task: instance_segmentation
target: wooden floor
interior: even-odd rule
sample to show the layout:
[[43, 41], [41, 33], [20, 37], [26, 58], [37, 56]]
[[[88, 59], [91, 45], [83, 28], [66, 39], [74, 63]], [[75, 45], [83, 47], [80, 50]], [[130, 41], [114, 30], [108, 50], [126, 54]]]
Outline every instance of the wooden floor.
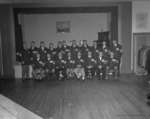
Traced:
[[146, 95], [148, 90], [148, 85], [143, 77], [137, 77], [130, 75], [121, 76], [120, 80], [110, 81], [89, 80], [85, 81], [69, 80], [71, 81], [30, 81], [32, 80], [24, 81], [19, 80], [13, 81], [1, 81], [1, 88], [2, 94], [6, 96], [16, 102], [24, 106], [24, 107], [41, 116], [45, 119], [150, 119], [150, 107], [146, 103]]

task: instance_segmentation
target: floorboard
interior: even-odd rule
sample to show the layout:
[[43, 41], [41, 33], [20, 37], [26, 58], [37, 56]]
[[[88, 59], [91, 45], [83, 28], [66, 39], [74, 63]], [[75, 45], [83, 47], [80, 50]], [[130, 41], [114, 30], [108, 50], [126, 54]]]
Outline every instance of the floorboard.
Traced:
[[1, 93], [7, 97], [20, 104], [31, 111], [39, 115], [45, 119], [103, 119], [150, 119], [150, 107], [146, 103], [146, 95], [149, 90], [149, 88], [145, 77], [138, 77], [131, 75], [125, 75], [121, 76], [119, 80], [114, 80], [110, 81], [110, 80], [105, 81], [95, 80], [91, 80], [81, 81], [77, 80], [57, 81], [53, 81], [49, 80], [45, 81], [36, 81], [30, 80], [24, 81], [20, 80], [8, 81], [1, 81]]

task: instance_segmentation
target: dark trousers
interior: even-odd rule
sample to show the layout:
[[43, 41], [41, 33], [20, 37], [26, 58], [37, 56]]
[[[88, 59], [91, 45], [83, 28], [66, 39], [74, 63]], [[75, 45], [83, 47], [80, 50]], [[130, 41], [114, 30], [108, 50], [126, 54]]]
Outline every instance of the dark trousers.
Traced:
[[22, 65], [22, 78], [25, 79], [29, 78], [29, 65]]
[[103, 68], [99, 69], [98, 67], [96, 72], [98, 73], [96, 73], [98, 77], [99, 80], [105, 79], [105, 69]]
[[46, 76], [47, 79], [50, 79], [54, 77], [55, 75], [55, 69], [47, 69]]
[[93, 68], [85, 68], [85, 73], [87, 78], [92, 78], [93, 77], [95, 73], [95, 69]]
[[62, 79], [66, 77], [66, 69], [63, 67], [58, 67], [56, 70], [55, 74], [56, 74], [57, 79]]

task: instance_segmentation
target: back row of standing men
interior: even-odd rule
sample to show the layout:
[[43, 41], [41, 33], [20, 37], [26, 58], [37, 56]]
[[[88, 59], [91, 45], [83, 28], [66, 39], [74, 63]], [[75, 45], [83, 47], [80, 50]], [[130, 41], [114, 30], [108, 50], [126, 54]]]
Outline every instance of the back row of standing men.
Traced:
[[[97, 47], [97, 41], [93, 41], [93, 45], [91, 46], [88, 45], [86, 40], [83, 40], [83, 42], [78, 44], [77, 45], [76, 40], [73, 40], [70, 46], [64, 41], [59, 41], [56, 48], [54, 48], [54, 44], [53, 43], [49, 43], [49, 48], [45, 47], [45, 45], [44, 41], [40, 41], [40, 47], [37, 48], [35, 45], [35, 41], [31, 41], [31, 47], [28, 49], [24, 48], [21, 53], [21, 61], [24, 67], [25, 66], [31, 65], [33, 68], [33, 74], [34, 78], [41, 79], [46, 76], [49, 77], [53, 75], [57, 76], [58, 79], [67, 78], [77, 77], [79, 79], [91, 78], [94, 76], [98, 76], [100, 80], [101, 79], [107, 79], [111, 76], [118, 77], [120, 69], [120, 65], [122, 52], [122, 48], [120, 44], [119, 45], [115, 39], [109, 47], [105, 41], [102, 42], [101, 46]], [[26, 69], [23, 73], [25, 78], [27, 78], [28, 77], [26, 72], [27, 70]]]

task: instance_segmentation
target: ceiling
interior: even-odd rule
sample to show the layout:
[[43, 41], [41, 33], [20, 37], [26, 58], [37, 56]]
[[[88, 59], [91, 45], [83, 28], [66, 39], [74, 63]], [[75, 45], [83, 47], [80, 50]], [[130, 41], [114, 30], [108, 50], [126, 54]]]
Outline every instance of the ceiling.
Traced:
[[21, 7], [19, 6], [24, 6], [28, 7], [33, 6], [43, 6], [41, 5], [46, 6], [98, 6], [103, 5], [101, 6], [107, 5], [111, 5], [122, 2], [126, 2], [139, 1], [150, 1], [148, 0], [0, 0], [0, 4], [10, 4], [15, 5]]
[[71, 2], [75, 3], [79, 2], [77, 3], [94, 3], [109, 2], [122, 2], [137, 1], [150, 1], [148, 0], [0, 0], [1, 5], [3, 3], [13, 4], [24, 3], [30, 4], [28, 3], [34, 4], [32, 3], [36, 4], [40, 4], [39, 3], [43, 4], [47, 3], [45, 4], [49, 3], [48, 4], [54, 3], [52, 4], [56, 3], [54, 4], [61, 3], [73, 3]]

